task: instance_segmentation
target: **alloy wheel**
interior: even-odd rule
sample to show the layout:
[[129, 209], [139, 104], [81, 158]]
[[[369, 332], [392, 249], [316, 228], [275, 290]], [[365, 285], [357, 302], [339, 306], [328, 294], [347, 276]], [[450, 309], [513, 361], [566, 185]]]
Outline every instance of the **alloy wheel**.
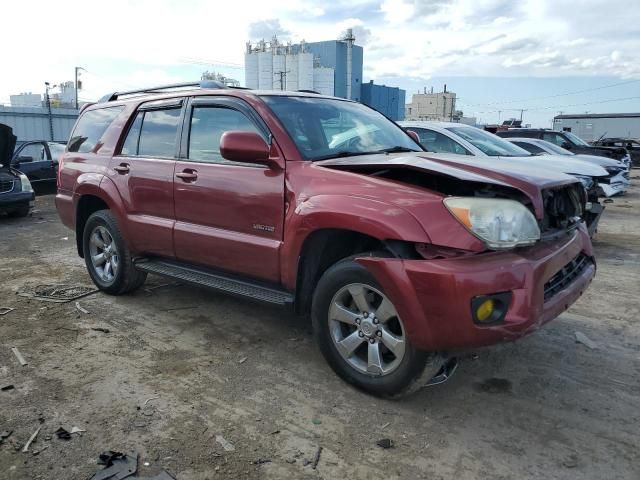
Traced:
[[90, 234], [89, 247], [92, 265], [99, 278], [104, 282], [109, 283], [113, 282], [117, 274], [119, 266], [119, 257], [117, 247], [112, 236], [104, 226], [96, 226]]

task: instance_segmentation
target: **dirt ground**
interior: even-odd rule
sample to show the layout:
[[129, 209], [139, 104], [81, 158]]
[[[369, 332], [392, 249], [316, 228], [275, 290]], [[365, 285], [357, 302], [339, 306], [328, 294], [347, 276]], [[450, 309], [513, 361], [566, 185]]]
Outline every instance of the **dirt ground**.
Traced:
[[[0, 446], [0, 479], [88, 479], [98, 470], [97, 457], [104, 450], [138, 451], [140, 476], [151, 477], [164, 469], [180, 480], [199, 480], [219, 478], [488, 479], [538, 478], [543, 479], [640, 479], [640, 171], [633, 171], [635, 186], [628, 194], [607, 205], [595, 245], [599, 271], [590, 289], [568, 312], [538, 332], [518, 342], [482, 349], [464, 356], [456, 374], [444, 385], [428, 388], [400, 401], [385, 401], [360, 393], [336, 378], [314, 345], [308, 323], [288, 313], [191, 287], [171, 284], [161, 277], [150, 277], [144, 288], [129, 296], [112, 297], [99, 293], [78, 300], [85, 314], [72, 303], [54, 304], [15, 295], [26, 285], [65, 283], [92, 285], [82, 260], [76, 255], [74, 234], [59, 223], [51, 194], [38, 196], [33, 217], [14, 220], [0, 217], [0, 306], [15, 309], [0, 318], [0, 387], [14, 385], [14, 389], [0, 392], [0, 430], [13, 432]], [[87, 430], [62, 441], [53, 433], [60, 427]], [[593, 349], [574, 340], [579, 331], [597, 344]], [[42, 428], [26, 454], [19, 451], [37, 428]], [[396, 447], [384, 450], [375, 444], [379, 439], [390, 438]], [[21, 367], [10, 348], [17, 347], [29, 364]], [[215, 439], [220, 435], [235, 448], [229, 452]]]

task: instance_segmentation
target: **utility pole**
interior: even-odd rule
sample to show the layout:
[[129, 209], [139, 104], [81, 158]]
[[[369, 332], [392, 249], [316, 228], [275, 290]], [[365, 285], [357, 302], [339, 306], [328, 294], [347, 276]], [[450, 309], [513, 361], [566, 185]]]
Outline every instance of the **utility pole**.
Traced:
[[285, 90], [284, 85], [285, 87], [285, 81], [287, 73], [291, 72], [289, 71], [280, 71], [278, 72], [274, 72], [274, 75], [279, 75], [280, 79], [279, 81], [280, 83], [280, 90]]
[[49, 82], [45, 82], [45, 99], [46, 105], [48, 112], [48, 116], [50, 135], [50, 140], [54, 142], [54, 134], [52, 114], [50, 98], [49, 93], [49, 86], [50, 86]]
[[521, 109], [520, 112], [521, 112], [520, 115], [520, 121], [522, 124], [523, 116], [523, 112], [527, 110], [524, 109]]
[[78, 79], [80, 70], [87, 71], [82, 67], [80, 67], [76, 66], [74, 70], [75, 70], [75, 81], [74, 85], [75, 93], [75, 108], [77, 111], [79, 107], [78, 102], [78, 92], [81, 85], [81, 84]]

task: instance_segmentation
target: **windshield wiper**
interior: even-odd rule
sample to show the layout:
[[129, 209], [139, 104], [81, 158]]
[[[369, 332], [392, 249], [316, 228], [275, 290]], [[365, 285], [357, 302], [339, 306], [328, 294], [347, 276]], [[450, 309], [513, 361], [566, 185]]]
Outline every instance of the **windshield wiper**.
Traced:
[[407, 147], [399, 146], [395, 146], [393, 147], [387, 148], [379, 150], [375, 152], [370, 152], [373, 153], [389, 153], [408, 152], [417, 152], [420, 150], [415, 150]]
[[343, 151], [339, 151], [328, 155], [326, 155], [313, 158], [313, 161], [317, 161], [330, 159], [344, 157], [348, 157], [366, 155], [368, 155], [379, 152], [367, 152]]

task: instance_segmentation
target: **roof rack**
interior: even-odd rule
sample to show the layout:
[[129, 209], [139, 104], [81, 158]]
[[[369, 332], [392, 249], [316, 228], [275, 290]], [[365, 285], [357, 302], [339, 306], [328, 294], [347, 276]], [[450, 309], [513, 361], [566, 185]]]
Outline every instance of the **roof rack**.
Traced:
[[300, 89], [296, 92], [307, 93], [321, 95], [321, 93], [313, 90], [307, 89]]
[[135, 90], [116, 92], [111, 93], [104, 96], [99, 100], [100, 103], [112, 101], [116, 100], [121, 97], [130, 95], [150, 93], [161, 92], [167, 90], [177, 89], [190, 87], [194, 87], [204, 89], [225, 89], [229, 87], [219, 81], [211, 80], [204, 80], [197, 82], [191, 82], [171, 84]]

